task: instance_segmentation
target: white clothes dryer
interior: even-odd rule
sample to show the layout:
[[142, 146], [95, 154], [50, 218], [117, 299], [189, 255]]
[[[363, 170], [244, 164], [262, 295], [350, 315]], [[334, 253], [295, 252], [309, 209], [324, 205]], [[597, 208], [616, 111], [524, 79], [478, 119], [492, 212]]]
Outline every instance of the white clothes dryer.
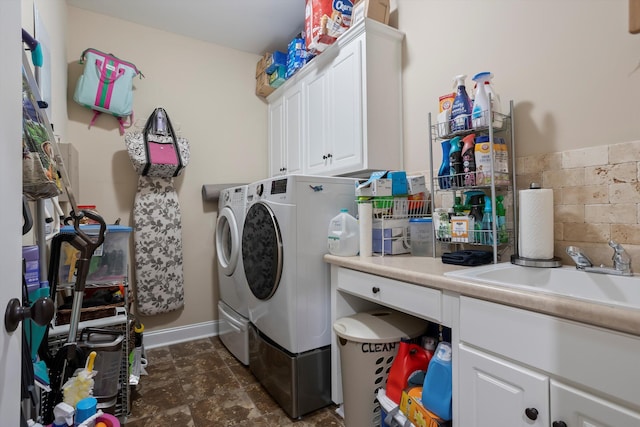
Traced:
[[355, 178], [291, 175], [259, 181], [249, 185], [247, 196], [247, 211], [242, 238], [242, 251], [243, 265], [249, 289], [249, 318], [255, 328], [249, 330], [250, 369], [289, 415], [295, 418], [330, 403], [330, 359], [326, 359], [331, 340], [330, 307], [330, 266], [323, 261], [323, 255], [327, 253], [328, 222], [344, 207], [355, 213]]
[[246, 210], [246, 203], [247, 185], [243, 185], [225, 189], [220, 192], [218, 217], [216, 225], [215, 243], [218, 269], [219, 295], [218, 313], [219, 317], [219, 337], [228, 350], [245, 365], [249, 364], [248, 345], [248, 297], [249, 291], [246, 281], [242, 260], [242, 232]]

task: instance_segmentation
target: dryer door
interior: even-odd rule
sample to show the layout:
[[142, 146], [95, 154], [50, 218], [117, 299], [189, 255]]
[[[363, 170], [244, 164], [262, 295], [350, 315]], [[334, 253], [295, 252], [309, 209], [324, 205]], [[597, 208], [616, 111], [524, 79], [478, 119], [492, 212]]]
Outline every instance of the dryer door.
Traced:
[[248, 209], [244, 224], [242, 239], [242, 258], [247, 282], [251, 291], [255, 297], [261, 300], [266, 300], [272, 297], [278, 287], [282, 273], [283, 261], [282, 238], [278, 223], [271, 208], [263, 202], [256, 202]]
[[227, 276], [231, 276], [234, 273], [240, 253], [240, 248], [241, 242], [236, 219], [230, 207], [224, 207], [219, 214], [216, 225], [216, 251], [220, 270]]

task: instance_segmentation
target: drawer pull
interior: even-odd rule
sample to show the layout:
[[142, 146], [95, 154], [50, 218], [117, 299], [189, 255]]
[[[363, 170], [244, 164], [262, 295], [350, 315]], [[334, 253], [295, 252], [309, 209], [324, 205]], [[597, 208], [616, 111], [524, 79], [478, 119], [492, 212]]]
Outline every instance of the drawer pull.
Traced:
[[555, 421], [552, 423], [552, 427], [567, 427], [567, 424], [563, 421]]
[[538, 416], [538, 412], [537, 409], [533, 408], [527, 408], [525, 411], [525, 415], [531, 420], [536, 420]]
[[380, 288], [375, 286], [372, 288], [372, 292], [375, 294], [376, 294], [380, 292]]

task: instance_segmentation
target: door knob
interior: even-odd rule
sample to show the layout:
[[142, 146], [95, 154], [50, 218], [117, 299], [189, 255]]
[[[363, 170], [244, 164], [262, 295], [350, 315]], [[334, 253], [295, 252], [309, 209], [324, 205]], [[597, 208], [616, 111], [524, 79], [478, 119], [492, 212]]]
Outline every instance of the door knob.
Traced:
[[27, 307], [22, 305], [19, 299], [15, 298], [11, 299], [8, 304], [5, 313], [5, 329], [9, 332], [15, 331], [20, 321], [27, 319], [31, 319], [38, 325], [43, 326], [47, 324], [52, 320], [54, 312], [54, 303], [50, 298], [41, 297], [33, 303], [32, 307]]
[[538, 416], [538, 412], [536, 408], [527, 408], [526, 407], [525, 414], [530, 420], [536, 420]]

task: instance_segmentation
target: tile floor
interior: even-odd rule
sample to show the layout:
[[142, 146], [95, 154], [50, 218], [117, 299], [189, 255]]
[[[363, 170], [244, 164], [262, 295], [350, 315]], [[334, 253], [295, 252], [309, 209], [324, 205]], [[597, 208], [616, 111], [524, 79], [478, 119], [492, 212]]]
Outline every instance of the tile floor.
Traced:
[[265, 427], [284, 426], [306, 427], [319, 426], [344, 426], [343, 420], [335, 413], [335, 406], [326, 407], [304, 417], [300, 420], [291, 420], [262, 387], [248, 369], [231, 355], [217, 337], [213, 337], [147, 350], [146, 354], [148, 361], [147, 376], [141, 376], [141, 382], [131, 394], [131, 413], [124, 426], [131, 427], [156, 427], [161, 425], [186, 427], [239, 426]]

